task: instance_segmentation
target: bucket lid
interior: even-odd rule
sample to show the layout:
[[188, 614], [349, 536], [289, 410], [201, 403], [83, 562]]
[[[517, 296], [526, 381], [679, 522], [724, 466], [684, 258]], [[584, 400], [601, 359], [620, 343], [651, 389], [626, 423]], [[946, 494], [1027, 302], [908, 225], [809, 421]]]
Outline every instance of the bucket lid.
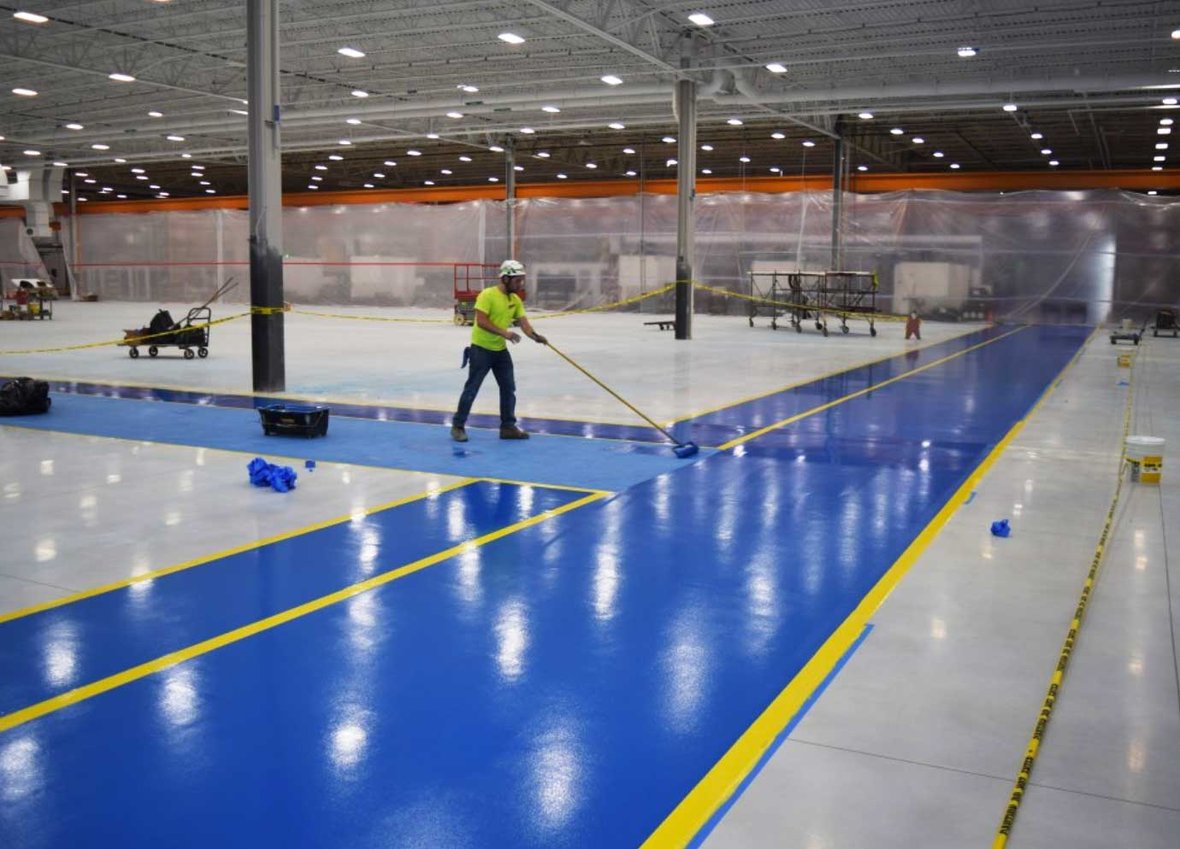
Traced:
[[1165, 439], [1157, 437], [1141, 435], [1131, 435], [1126, 438], [1126, 444], [1131, 445], [1145, 447], [1162, 447], [1165, 443]]

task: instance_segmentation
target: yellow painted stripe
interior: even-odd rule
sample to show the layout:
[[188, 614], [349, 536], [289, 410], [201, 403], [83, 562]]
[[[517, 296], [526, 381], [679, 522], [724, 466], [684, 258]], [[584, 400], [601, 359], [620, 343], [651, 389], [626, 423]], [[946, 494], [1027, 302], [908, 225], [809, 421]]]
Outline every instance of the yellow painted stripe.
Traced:
[[[686, 846], [726, 800], [730, 798], [778, 736], [852, 645], [872, 616], [1007, 448], [1024, 427], [1029, 418], [1046, 396], [1042, 396], [1029, 415], [1017, 422], [956, 491], [937, 514], [791, 681], [642, 844], [641, 849], [661, 849]], [[1077, 355], [1063, 368], [1062, 373], [1076, 361]]]
[[871, 386], [826, 403], [759, 429], [718, 446], [719, 450], [727, 450], [763, 435], [769, 432], [786, 426], [802, 419], [839, 405], [853, 399], [878, 390], [893, 383], [903, 380], [1006, 338], [1025, 329], [1021, 327], [1002, 335], [970, 347]]
[[0, 623], [6, 622], [148, 581], [218, 560], [349, 521], [359, 516], [366, 516], [467, 486], [480, 480], [479, 478], [466, 478], [444, 486], [436, 487], [362, 510], [358, 513], [335, 517], [271, 536], [246, 543], [170, 566], [148, 572], [0, 615]]
[[1122, 435], [1116, 487], [1079, 598], [1043, 701], [1000, 824], [992, 843], [993, 849], [1005, 849], [1031, 776], [1047, 726], [1060, 695], [1064, 677], [1104, 560], [1123, 486], [1123, 473], [1126, 460], [1126, 438], [1130, 431], [1133, 407], [1133, 369], [1132, 367], [1124, 413]]
[[0, 717], [0, 734], [25, 723], [179, 664], [346, 600], [446, 560], [603, 498], [600, 494], [591, 494], [577, 500], [476, 538], [303, 604], [155, 659], [11, 713]]
[[680, 422], [687, 421], [744, 404], [759, 400], [812, 383], [828, 379], [850, 371], [886, 362], [906, 353], [922, 350], [959, 339], [980, 332], [981, 328], [977, 327], [943, 339], [930, 341], [923, 345], [915, 345], [902, 352], [893, 352], [882, 356], [871, 358], [837, 368], [817, 376], [804, 377], [795, 382], [766, 391], [725, 403], [714, 407], [702, 409], [673, 420], [668, 423], [669, 427]]

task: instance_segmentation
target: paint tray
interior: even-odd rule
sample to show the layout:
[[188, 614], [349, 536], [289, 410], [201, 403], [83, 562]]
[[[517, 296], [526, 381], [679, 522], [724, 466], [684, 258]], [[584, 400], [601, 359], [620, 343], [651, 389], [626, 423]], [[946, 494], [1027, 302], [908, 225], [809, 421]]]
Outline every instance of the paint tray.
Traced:
[[285, 435], [309, 437], [326, 435], [329, 421], [329, 409], [321, 406], [288, 404], [276, 404], [258, 408], [263, 431], [265, 435]]

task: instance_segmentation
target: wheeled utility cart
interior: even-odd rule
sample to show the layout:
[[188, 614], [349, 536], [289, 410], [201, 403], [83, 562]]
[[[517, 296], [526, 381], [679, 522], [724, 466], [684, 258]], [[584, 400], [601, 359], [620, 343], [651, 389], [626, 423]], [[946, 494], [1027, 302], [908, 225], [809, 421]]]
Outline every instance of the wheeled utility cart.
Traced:
[[146, 346], [149, 357], [156, 357], [161, 349], [171, 347], [180, 348], [185, 359], [204, 358], [208, 356], [212, 316], [210, 306], [191, 308], [182, 322], [174, 323], [169, 312], [163, 309], [159, 310], [147, 327], [125, 330], [125, 339], [119, 344], [129, 347], [129, 357], [136, 358], [140, 357], [139, 346]]
[[453, 322], [460, 326], [475, 324], [475, 301], [481, 291], [489, 285], [495, 285], [497, 265], [478, 263], [457, 263], [454, 268], [454, 282], [453, 286], [454, 308]]

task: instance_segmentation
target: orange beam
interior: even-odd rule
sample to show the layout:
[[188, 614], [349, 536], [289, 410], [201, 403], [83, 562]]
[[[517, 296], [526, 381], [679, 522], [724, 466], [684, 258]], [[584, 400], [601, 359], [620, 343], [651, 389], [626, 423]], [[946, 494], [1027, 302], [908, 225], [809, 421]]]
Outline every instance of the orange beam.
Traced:
[[[1146, 170], [942, 173], [889, 173], [856, 175], [849, 180], [853, 193], [880, 193], [919, 189], [957, 191], [1076, 190], [1093, 189], [1180, 190], [1180, 169], [1161, 172]], [[484, 199], [502, 200], [505, 192], [500, 184], [466, 186], [289, 193], [282, 196], [285, 207], [387, 203], [452, 203]], [[644, 191], [654, 194], [675, 194], [677, 186], [675, 179], [649, 180], [611, 180], [518, 184], [517, 193], [520, 198], [558, 197], [581, 198], [628, 196]], [[244, 196], [218, 196], [197, 198], [176, 198], [97, 203], [79, 206], [79, 214], [142, 213], [174, 210], [224, 209], [247, 209], [249, 200]], [[700, 178], [697, 182], [698, 193], [783, 193], [830, 188], [829, 175], [797, 176], [733, 178]], [[0, 208], [0, 216], [23, 216], [22, 208]], [[59, 216], [69, 215], [65, 204], [54, 204]]]
[[19, 218], [23, 219], [25, 216], [25, 211], [23, 207], [0, 207], [0, 218]]

